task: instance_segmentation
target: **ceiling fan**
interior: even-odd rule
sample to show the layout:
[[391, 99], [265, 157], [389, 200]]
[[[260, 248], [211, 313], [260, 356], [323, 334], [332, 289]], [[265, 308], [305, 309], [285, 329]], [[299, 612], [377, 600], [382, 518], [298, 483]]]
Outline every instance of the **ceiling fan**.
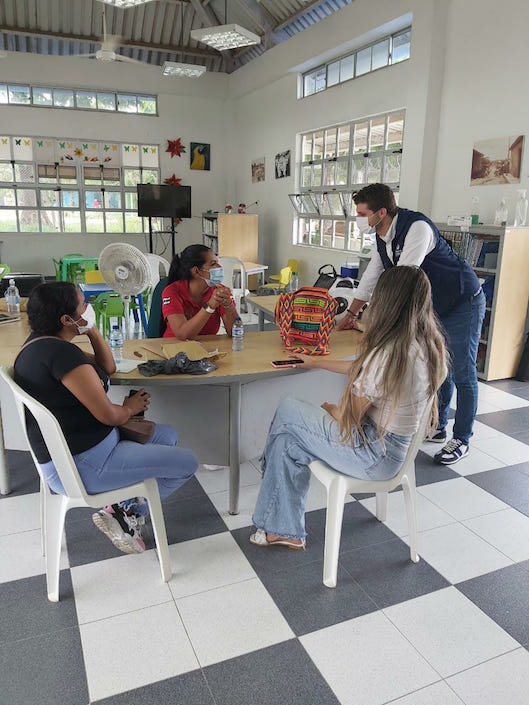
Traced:
[[124, 56], [116, 52], [122, 38], [118, 35], [107, 34], [105, 10], [103, 8], [103, 35], [101, 39], [101, 48], [95, 52], [86, 54], [79, 54], [78, 58], [95, 58], [96, 60], [108, 62], [118, 61], [144, 65], [144, 62]]

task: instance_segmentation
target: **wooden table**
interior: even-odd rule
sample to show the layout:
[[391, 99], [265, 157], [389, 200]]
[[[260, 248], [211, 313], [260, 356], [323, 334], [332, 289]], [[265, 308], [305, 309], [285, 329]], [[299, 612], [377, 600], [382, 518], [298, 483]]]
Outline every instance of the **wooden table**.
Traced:
[[[230, 490], [229, 511], [233, 514], [238, 513], [240, 461], [241, 403], [242, 388], [256, 382], [307, 374], [319, 373], [312, 370], [304, 372], [301, 368], [278, 369], [271, 366], [271, 360], [286, 358], [286, 354], [277, 331], [246, 333], [244, 340], [244, 349], [238, 353], [231, 350], [231, 339], [226, 336], [201, 336], [200, 340], [209, 351], [217, 348], [222, 352], [227, 352], [226, 356], [217, 360], [218, 369], [207, 375], [160, 375], [150, 378], [143, 377], [137, 370], [127, 374], [116, 373], [111, 379], [112, 385], [143, 386], [153, 387], [153, 397], [157, 389], [170, 388], [224, 387], [228, 389]], [[348, 357], [355, 351], [359, 333], [346, 331], [333, 333], [331, 339], [331, 359], [342, 359]], [[9, 481], [5, 464], [3, 436], [0, 432], [0, 493], [9, 493]], [[124, 343], [124, 358], [136, 359], [133, 351], [140, 351], [146, 357], [154, 357], [141, 348], [141, 340], [131, 340]], [[18, 347], [0, 345], [0, 365], [11, 365], [18, 351]], [[79, 337], [75, 342], [79, 341], [82, 349], [88, 350], [90, 345]], [[149, 339], [149, 343], [160, 342], [164, 339]], [[0, 329], [0, 342], [4, 339]]]
[[258, 313], [258, 331], [264, 331], [264, 320], [275, 321], [275, 311], [279, 297], [279, 295], [259, 296], [251, 295], [246, 298], [246, 302], [256, 309]]

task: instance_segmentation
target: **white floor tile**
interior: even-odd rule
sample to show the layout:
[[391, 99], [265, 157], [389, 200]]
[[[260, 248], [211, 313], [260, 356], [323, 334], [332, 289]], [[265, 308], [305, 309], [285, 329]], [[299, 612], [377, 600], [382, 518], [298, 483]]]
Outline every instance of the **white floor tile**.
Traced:
[[462, 477], [419, 487], [417, 491], [439, 507], [459, 521], [505, 509], [509, 506], [481, 488]]
[[[471, 441], [471, 445], [473, 446], [476, 440], [487, 438], [500, 437], [506, 435], [486, 424], [476, 420], [473, 425], [473, 435]], [[450, 437], [452, 437], [454, 421], [450, 419], [447, 429]]]
[[392, 701], [390, 705], [464, 705], [463, 701], [455, 694], [445, 682], [441, 681], [436, 683], [397, 700]]
[[229, 515], [229, 491], [218, 492], [210, 494], [209, 497], [230, 531], [252, 525], [252, 518], [259, 490], [260, 484], [240, 488], [239, 499], [239, 515]]
[[464, 521], [464, 525], [513, 560], [517, 562], [529, 559], [529, 518], [511, 507], [506, 510]]
[[79, 623], [81, 624], [118, 615], [171, 601], [172, 596], [168, 586], [161, 578], [159, 563], [155, 549], [136, 555], [125, 555], [110, 559], [90, 563], [72, 568], [71, 572]]
[[[201, 465], [197, 471], [196, 476], [206, 493], [222, 492], [229, 490], [229, 468], [225, 467], [220, 469], [210, 470], [206, 469]], [[261, 477], [252, 463], [249, 461], [241, 464], [240, 471], [240, 485], [241, 487], [259, 484]]]
[[226, 532], [176, 544], [169, 546], [173, 571], [173, 576], [169, 584], [173, 597], [179, 598], [257, 577], [255, 572], [235, 541], [229, 532]]
[[380, 705], [439, 680], [439, 676], [423, 658], [380, 611], [338, 624], [312, 633], [299, 639], [342, 705]]
[[511, 560], [481, 539], [461, 524], [453, 524], [421, 533], [419, 537], [419, 554], [448, 580], [454, 584], [498, 569], [512, 564]]
[[197, 668], [198, 664], [174, 602], [171, 602], [84, 625], [80, 629], [90, 700], [97, 700], [187, 672]]
[[529, 406], [529, 400], [524, 399], [499, 389], [483, 384], [479, 384], [479, 398], [486, 402], [495, 406], [502, 410], [514, 409]]
[[503, 409], [499, 406], [497, 404], [486, 401], [479, 398], [478, 401], [478, 405], [476, 415], [492, 413]]
[[201, 665], [205, 666], [234, 657], [290, 639], [294, 635], [278, 608], [259, 579], [254, 579], [176, 600], [181, 616]]
[[[438, 507], [420, 494], [417, 494], [416, 508], [417, 518], [417, 525], [418, 531], [423, 531], [452, 523], [454, 523], [454, 518]], [[390, 493], [388, 497], [388, 505], [387, 520], [383, 523], [398, 536], [404, 536], [409, 533], [405, 509], [404, 495], [401, 489], [400, 491]], [[360, 501], [366, 508], [375, 515], [376, 511], [376, 499], [373, 497]]]
[[[505, 466], [506, 463], [484, 452], [475, 446], [472, 438], [469, 454], [466, 457], [449, 467], [462, 476], [490, 470]], [[421, 446], [421, 450], [433, 458], [435, 454], [441, 450], [443, 445], [425, 442]]]
[[448, 679], [448, 683], [462, 699], [466, 705], [526, 705], [529, 701], [529, 652], [521, 648], [463, 672]]
[[[41, 533], [39, 529], [0, 537], [0, 583], [16, 580], [45, 573], [45, 560], [42, 554], [41, 545]], [[67, 553], [63, 543], [60, 565], [61, 569], [68, 568], [69, 564]], [[4, 500], [1, 500], [3, 506]]]
[[401, 633], [412, 643], [422, 656], [444, 677], [451, 675], [516, 648], [517, 642], [467, 598], [454, 587], [450, 587], [405, 602], [385, 609], [384, 612]]
[[507, 465], [511, 465], [529, 461], [529, 445], [508, 436], [504, 436], [499, 444], [496, 438], [477, 440], [475, 446], [492, 457], [499, 459]]
[[40, 529], [39, 492], [13, 497], [4, 497], [1, 502], [0, 507], [0, 514], [2, 519], [0, 523], [0, 536], [21, 532]]

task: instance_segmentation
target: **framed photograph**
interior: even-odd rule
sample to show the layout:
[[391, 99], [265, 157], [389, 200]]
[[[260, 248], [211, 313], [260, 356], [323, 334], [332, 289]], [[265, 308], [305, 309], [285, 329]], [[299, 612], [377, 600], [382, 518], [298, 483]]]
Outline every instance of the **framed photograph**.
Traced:
[[190, 142], [190, 169], [195, 170], [210, 170], [210, 144], [204, 143]]
[[290, 150], [286, 151], [275, 155], [275, 177], [276, 179], [288, 177], [290, 176], [290, 165], [291, 159]]
[[519, 135], [480, 141], [474, 144], [472, 158], [471, 178], [470, 185], [482, 185], [515, 184], [520, 183], [521, 164], [523, 155], [524, 135]]
[[252, 183], [257, 183], [265, 181], [265, 157], [255, 159], [251, 163], [251, 169]]

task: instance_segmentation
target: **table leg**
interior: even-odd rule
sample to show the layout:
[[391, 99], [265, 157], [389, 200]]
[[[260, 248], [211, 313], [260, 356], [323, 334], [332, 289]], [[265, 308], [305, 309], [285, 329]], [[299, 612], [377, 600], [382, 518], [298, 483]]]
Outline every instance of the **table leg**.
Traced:
[[5, 495], [9, 494], [11, 490], [10, 485], [9, 473], [7, 465], [7, 459], [5, 450], [1, 410], [0, 413], [0, 494]]
[[229, 513], [234, 515], [239, 513], [239, 494], [240, 472], [240, 428], [241, 406], [241, 382], [234, 382], [230, 384], [229, 393], [229, 407], [230, 411], [229, 426], [230, 439], [229, 454], [230, 465], [229, 500]]
[[259, 309], [258, 312], [258, 330], [259, 332], [264, 331], [265, 315], [263, 310]]

